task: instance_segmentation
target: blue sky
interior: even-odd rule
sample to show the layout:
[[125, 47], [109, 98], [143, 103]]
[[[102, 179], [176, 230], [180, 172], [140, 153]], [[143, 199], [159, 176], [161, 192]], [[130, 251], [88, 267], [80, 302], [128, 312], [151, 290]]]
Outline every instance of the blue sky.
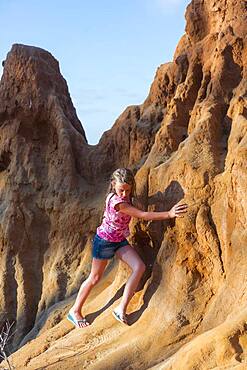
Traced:
[[147, 96], [157, 68], [161, 64], [172, 60], [176, 46], [185, 29], [184, 12], [190, 0], [69, 0], [0, 0], [0, 22], [1, 26], [0, 47], [0, 61], [4, 60], [13, 43], [19, 43], [41, 47], [49, 51], [59, 62], [61, 71], [68, 84], [69, 90], [78, 116], [82, 123], [89, 143], [96, 144], [104, 131], [109, 129], [120, 114], [127, 106], [142, 103]]

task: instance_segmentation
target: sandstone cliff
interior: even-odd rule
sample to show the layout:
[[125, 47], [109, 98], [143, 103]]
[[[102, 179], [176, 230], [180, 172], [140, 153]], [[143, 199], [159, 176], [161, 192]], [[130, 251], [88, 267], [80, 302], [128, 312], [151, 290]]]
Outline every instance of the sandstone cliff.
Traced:
[[[1, 260], [1, 317], [17, 320], [17, 330], [12, 345], [13, 349], [21, 348], [10, 357], [16, 368], [83, 369], [245, 369], [247, 365], [246, 256], [246, 223], [247, 95], [246, 72], [247, 54], [246, 39], [247, 21], [246, 2], [234, 0], [193, 0], [186, 10], [187, 27], [176, 49], [173, 61], [159, 67], [147, 98], [142, 105], [128, 107], [96, 146], [88, 145], [83, 128], [76, 115], [65, 81], [60, 73], [57, 61], [46, 50], [15, 44], [7, 57], [0, 86], [0, 138]], [[118, 166], [129, 166], [136, 172], [138, 192], [145, 207], [151, 210], [166, 210], [181, 199], [189, 204], [188, 214], [185, 218], [167, 222], [142, 222], [133, 220], [131, 241], [142, 257], [148, 268], [139, 291], [132, 299], [129, 313], [132, 326], [125, 327], [115, 321], [111, 314], [112, 307], [117, 303], [129, 272], [123, 265], [113, 261], [109, 264], [104, 278], [92, 293], [84, 311], [93, 324], [85, 330], [73, 329], [64, 317], [80, 284], [89, 272], [91, 238], [100, 219], [108, 177], [111, 171]]]

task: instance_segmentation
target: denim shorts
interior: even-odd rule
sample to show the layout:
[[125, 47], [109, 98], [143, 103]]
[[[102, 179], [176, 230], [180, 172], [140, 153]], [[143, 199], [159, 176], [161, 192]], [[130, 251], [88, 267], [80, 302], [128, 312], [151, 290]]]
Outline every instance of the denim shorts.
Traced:
[[125, 238], [123, 241], [119, 242], [111, 242], [100, 237], [96, 234], [93, 240], [93, 244], [92, 251], [93, 258], [100, 259], [109, 259], [113, 258], [116, 251], [120, 248], [124, 246], [129, 245], [128, 241]]

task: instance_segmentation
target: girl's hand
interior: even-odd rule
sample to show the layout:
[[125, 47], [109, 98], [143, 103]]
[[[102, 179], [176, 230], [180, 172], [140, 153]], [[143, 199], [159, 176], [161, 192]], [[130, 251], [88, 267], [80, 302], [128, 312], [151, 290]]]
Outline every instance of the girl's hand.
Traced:
[[185, 214], [187, 211], [188, 206], [187, 204], [183, 204], [179, 205], [178, 204], [174, 205], [168, 213], [169, 213], [170, 218], [179, 217], [177, 218], [181, 218], [185, 217], [182, 215]]

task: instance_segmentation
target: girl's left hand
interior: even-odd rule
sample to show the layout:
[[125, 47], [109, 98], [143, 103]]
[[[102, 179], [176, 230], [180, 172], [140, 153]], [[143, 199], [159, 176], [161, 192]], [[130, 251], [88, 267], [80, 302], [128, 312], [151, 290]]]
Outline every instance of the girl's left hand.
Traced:
[[169, 213], [170, 218], [179, 217], [177, 218], [181, 218], [185, 217], [182, 215], [185, 214], [187, 211], [188, 205], [186, 204], [177, 204], [173, 206], [169, 212]]

